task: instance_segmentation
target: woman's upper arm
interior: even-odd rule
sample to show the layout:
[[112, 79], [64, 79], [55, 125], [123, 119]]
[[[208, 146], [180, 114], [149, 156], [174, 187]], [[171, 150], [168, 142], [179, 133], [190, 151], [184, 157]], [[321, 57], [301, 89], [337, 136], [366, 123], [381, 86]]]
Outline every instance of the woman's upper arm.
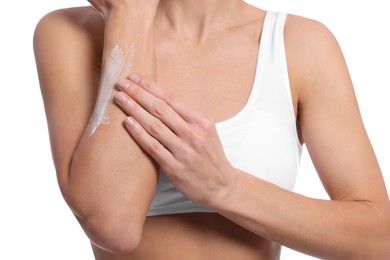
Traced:
[[298, 93], [298, 115], [302, 138], [306, 145], [314, 165], [326, 190], [332, 199], [341, 200], [376, 202], [384, 202], [388, 200], [386, 190], [378, 163], [362, 121], [352, 83], [343, 55], [336, 40], [326, 27], [317, 22], [290, 15], [287, 21], [285, 35], [287, 56], [289, 61], [290, 75], [293, 80], [292, 84]]
[[34, 37], [34, 48], [41, 89], [45, 107], [52, 149], [53, 158], [57, 172], [68, 172], [72, 157], [92, 112], [97, 91], [99, 77], [98, 58], [92, 32], [82, 28], [83, 22], [76, 14], [65, 10], [58, 10], [43, 17], [37, 26]]

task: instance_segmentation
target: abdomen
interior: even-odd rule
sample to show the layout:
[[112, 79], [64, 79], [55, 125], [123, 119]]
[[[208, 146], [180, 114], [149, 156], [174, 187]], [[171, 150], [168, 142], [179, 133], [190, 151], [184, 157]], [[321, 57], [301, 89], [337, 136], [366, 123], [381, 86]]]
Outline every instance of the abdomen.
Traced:
[[142, 240], [138, 248], [130, 254], [126, 255], [116, 255], [102, 250], [93, 246], [94, 253], [97, 260], [142, 260], [147, 259], [160, 260], [179, 260], [224, 259], [257, 260], [266, 259], [268, 260], [279, 259], [280, 255], [280, 246], [275, 243], [258, 236], [241, 227], [220, 215], [215, 213], [190, 213], [186, 214], [161, 215], [147, 218], [145, 224], [142, 237]]

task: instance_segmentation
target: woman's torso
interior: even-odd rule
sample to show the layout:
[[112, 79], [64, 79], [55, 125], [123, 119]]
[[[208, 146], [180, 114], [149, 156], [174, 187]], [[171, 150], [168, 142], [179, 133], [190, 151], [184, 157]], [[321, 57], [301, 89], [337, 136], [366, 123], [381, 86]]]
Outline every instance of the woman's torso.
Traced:
[[[196, 110], [212, 117], [217, 122], [223, 121], [237, 114], [245, 105], [250, 94], [255, 75], [260, 36], [264, 19], [266, 12], [247, 6], [240, 17], [236, 17], [238, 26], [232, 28], [231, 30], [217, 33], [201, 42], [179, 39], [174, 33], [167, 30], [162, 26], [156, 26], [155, 32], [157, 71], [157, 81], [163, 86], [174, 93]], [[144, 228], [141, 242], [138, 248], [129, 255], [116, 255], [105, 251], [92, 245], [96, 259], [100, 260], [143, 259], [272, 259], [278, 259], [280, 254], [280, 246], [275, 243], [253, 234], [216, 213], [188, 213], [147, 217]], [[93, 40], [101, 44], [93, 44], [97, 49], [96, 53], [101, 53], [103, 25], [98, 15], [90, 13], [87, 23], [87, 27], [92, 26], [91, 32], [96, 32]], [[296, 116], [297, 110], [297, 96], [292, 83], [292, 100]], [[81, 15], [85, 14], [86, 9], [73, 10]]]
[[264, 259], [279, 259], [280, 253], [280, 246], [273, 242], [264, 239], [252, 233], [221, 216], [215, 213], [190, 213], [186, 214], [166, 215], [150, 217], [147, 218], [145, 224], [140, 245], [130, 255], [116, 255], [103, 250], [92, 245], [95, 256], [97, 260], [136, 260], [140, 259], [167, 260], [179, 260], [229, 259], [255, 260]]

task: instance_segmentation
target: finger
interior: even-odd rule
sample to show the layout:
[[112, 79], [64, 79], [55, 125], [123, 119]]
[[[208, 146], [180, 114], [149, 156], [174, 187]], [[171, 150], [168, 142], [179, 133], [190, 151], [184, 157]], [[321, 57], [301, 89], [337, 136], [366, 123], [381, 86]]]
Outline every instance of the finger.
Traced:
[[164, 101], [145, 90], [141, 87], [133, 83], [126, 79], [121, 79], [123, 80], [118, 81], [118, 88], [125, 93], [151, 114], [159, 119], [168, 127], [175, 133], [179, 135], [183, 134], [185, 127], [186, 123], [182, 117], [175, 111]]
[[157, 118], [152, 115], [123, 92], [118, 92], [115, 97], [116, 101], [126, 114], [132, 116], [142, 127], [150, 135], [156, 139], [171, 151], [177, 153], [177, 151], [182, 145], [180, 144], [181, 140], [162, 122]]
[[145, 76], [138, 73], [132, 73], [129, 78], [133, 82], [140, 86], [152, 94], [165, 102], [177, 113], [186, 121], [190, 123], [198, 121], [201, 117], [200, 115], [190, 108], [174, 95], [166, 90], [155, 82]]
[[165, 168], [172, 166], [175, 162], [175, 159], [171, 153], [157, 140], [150, 135], [148, 133], [135, 119], [131, 117], [127, 117], [124, 123], [125, 127], [129, 133], [133, 138], [140, 146], [143, 149], [158, 163], [160, 167]]

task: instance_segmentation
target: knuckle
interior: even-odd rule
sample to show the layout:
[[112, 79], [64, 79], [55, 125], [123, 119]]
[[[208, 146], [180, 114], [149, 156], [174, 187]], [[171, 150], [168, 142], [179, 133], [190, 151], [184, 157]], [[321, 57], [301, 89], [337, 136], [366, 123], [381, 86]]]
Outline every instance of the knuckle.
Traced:
[[141, 81], [142, 86], [148, 89], [150, 89], [152, 85], [152, 81], [146, 78], [142, 78]]
[[213, 121], [210, 117], [206, 116], [204, 117], [200, 120], [200, 124], [202, 128], [206, 130], [210, 130], [214, 128], [214, 126], [215, 126]]
[[174, 95], [170, 93], [166, 93], [168, 94], [165, 94], [164, 99], [169, 104], [174, 104], [178, 102], [178, 98]]
[[208, 144], [207, 135], [203, 134], [202, 135], [202, 131], [200, 132], [194, 130], [190, 130], [192, 131], [189, 131], [188, 138], [191, 145], [193, 149], [192, 151], [200, 152], [206, 148]]
[[168, 110], [168, 106], [165, 102], [162, 102], [158, 103], [155, 107], [154, 111], [157, 116], [162, 116], [166, 114]]
[[151, 155], [157, 155], [159, 152], [161, 148], [161, 144], [156, 141], [151, 141], [149, 144], [149, 151]]
[[195, 154], [195, 152], [193, 148], [191, 147], [192, 148], [188, 148], [183, 151], [183, 153], [185, 156], [186, 160], [192, 160], [194, 158]]
[[160, 121], [156, 120], [152, 122], [150, 128], [152, 135], [154, 135], [159, 134], [162, 130], [162, 123]]
[[205, 137], [201, 136], [197, 135], [199, 136], [196, 136], [196, 139], [195, 137], [193, 142], [195, 149], [199, 151], [200, 150], [204, 150], [207, 145], [208, 142], [207, 141]]
[[192, 127], [190, 126], [188, 126], [185, 130], [185, 135], [186, 133], [185, 137], [189, 140], [190, 140], [190, 142], [194, 141], [195, 138], [196, 140], [196, 133]]
[[170, 168], [171, 172], [178, 173], [179, 173], [183, 172], [184, 168], [182, 164], [178, 162], [174, 162], [176, 163], [172, 163], [170, 166]]
[[178, 173], [182, 172], [182, 168], [180, 163], [174, 162], [169, 162], [171, 163], [166, 163], [163, 165], [160, 164], [160, 166], [164, 166], [164, 173], [165, 173], [167, 177], [172, 178], [178, 174]]
[[[193, 131], [192, 131], [190, 135], [189, 134], [189, 139], [194, 150], [198, 152], [202, 151], [205, 146], [207, 145], [207, 141], [205, 137]], [[192, 150], [190, 151], [186, 151], [186, 157], [191, 157], [195, 154], [191, 153], [194, 151]]]
[[180, 147], [180, 150], [178, 154], [177, 155], [179, 159], [180, 162], [188, 161], [188, 159], [194, 155], [193, 152], [193, 148], [191, 148], [191, 143], [190, 146], [184, 145]]
[[131, 96], [135, 97], [139, 95], [140, 94], [140, 90], [139, 87], [135, 86], [134, 84], [130, 84], [129, 91], [129, 92], [131, 95]]
[[182, 182], [183, 178], [182, 174], [179, 174], [185, 171], [185, 167], [180, 163], [176, 163], [174, 164], [173, 164], [168, 167], [165, 168], [167, 168], [164, 172], [172, 183], [178, 183]]

